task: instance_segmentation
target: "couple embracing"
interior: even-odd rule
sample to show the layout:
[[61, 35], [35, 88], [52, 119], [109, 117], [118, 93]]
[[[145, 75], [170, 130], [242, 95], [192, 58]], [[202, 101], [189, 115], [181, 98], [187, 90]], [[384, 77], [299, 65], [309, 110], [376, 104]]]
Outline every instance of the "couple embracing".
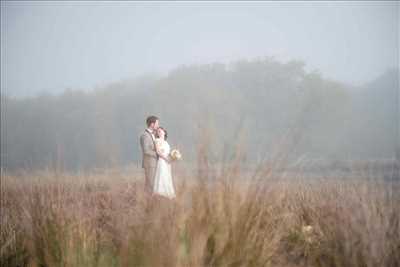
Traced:
[[144, 168], [145, 176], [145, 190], [149, 193], [166, 197], [172, 199], [176, 197], [175, 191], [172, 179], [171, 168], [171, 162], [180, 158], [180, 153], [176, 150], [171, 151], [170, 146], [167, 141], [167, 132], [164, 128], [159, 126], [159, 119], [155, 116], [149, 116], [146, 120], [147, 128], [140, 137], [140, 143], [142, 151], [142, 167]]

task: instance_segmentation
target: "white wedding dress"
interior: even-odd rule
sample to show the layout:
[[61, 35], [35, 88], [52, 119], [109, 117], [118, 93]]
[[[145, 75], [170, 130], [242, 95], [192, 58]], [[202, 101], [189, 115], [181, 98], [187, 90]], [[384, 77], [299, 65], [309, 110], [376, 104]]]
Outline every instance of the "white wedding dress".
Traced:
[[[157, 162], [155, 174], [154, 185], [154, 189], [153, 193], [166, 197], [171, 199], [176, 197], [172, 179], [171, 170], [171, 164], [166, 161], [160, 157]], [[170, 154], [170, 146], [167, 141], [159, 139], [154, 140], [159, 148], [161, 153], [166, 157]]]

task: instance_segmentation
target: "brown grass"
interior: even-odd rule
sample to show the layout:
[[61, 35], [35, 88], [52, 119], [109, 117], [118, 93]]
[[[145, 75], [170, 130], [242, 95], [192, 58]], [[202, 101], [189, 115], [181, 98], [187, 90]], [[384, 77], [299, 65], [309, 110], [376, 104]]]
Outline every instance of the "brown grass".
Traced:
[[400, 202], [398, 182], [394, 184], [366, 178], [330, 179], [316, 178], [308, 179], [296, 176], [288, 177], [274, 171], [271, 166], [261, 166], [251, 174], [245, 173], [238, 162], [216, 168], [209, 167], [206, 159], [200, 161], [198, 171], [186, 171], [177, 164], [174, 174], [178, 197], [173, 201], [145, 196], [143, 189], [143, 179], [141, 173], [116, 170], [93, 174], [71, 175], [65, 173], [47, 172], [14, 176], [4, 174], [1, 178], [1, 249], [0, 266], [238, 266], [400, 266]]

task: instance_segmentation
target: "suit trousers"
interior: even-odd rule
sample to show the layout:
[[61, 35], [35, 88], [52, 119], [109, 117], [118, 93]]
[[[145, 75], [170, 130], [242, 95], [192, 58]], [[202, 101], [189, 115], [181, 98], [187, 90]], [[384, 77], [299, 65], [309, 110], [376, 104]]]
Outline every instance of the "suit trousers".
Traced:
[[156, 165], [149, 165], [144, 167], [145, 175], [145, 191], [147, 191], [149, 193], [153, 192], [154, 182], [156, 167]]

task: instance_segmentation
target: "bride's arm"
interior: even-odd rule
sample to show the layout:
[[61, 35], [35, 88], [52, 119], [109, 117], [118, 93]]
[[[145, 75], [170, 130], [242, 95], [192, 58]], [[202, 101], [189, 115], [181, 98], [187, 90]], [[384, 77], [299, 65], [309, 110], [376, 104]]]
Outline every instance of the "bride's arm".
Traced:
[[156, 153], [160, 156], [161, 156], [164, 154], [164, 150], [166, 149], [163, 149], [161, 140], [156, 139], [155, 143]]
[[162, 153], [160, 153], [158, 154], [160, 158], [163, 158], [166, 162], [170, 163], [170, 160], [168, 155], [164, 155], [162, 152], [165, 152], [162, 150], [159, 151]]
[[161, 149], [160, 144], [159, 142], [156, 142], [156, 151], [160, 158], [162, 158], [169, 163], [170, 162], [170, 158], [169, 160], [168, 155], [166, 157], [163, 153], [164, 151], [165, 150]]
[[161, 147], [160, 149], [160, 144], [156, 139], [155, 144], [156, 152], [160, 157], [162, 153]]
[[170, 158], [169, 160], [168, 156], [165, 156], [161, 154], [159, 156], [165, 160], [166, 162], [170, 163]]

